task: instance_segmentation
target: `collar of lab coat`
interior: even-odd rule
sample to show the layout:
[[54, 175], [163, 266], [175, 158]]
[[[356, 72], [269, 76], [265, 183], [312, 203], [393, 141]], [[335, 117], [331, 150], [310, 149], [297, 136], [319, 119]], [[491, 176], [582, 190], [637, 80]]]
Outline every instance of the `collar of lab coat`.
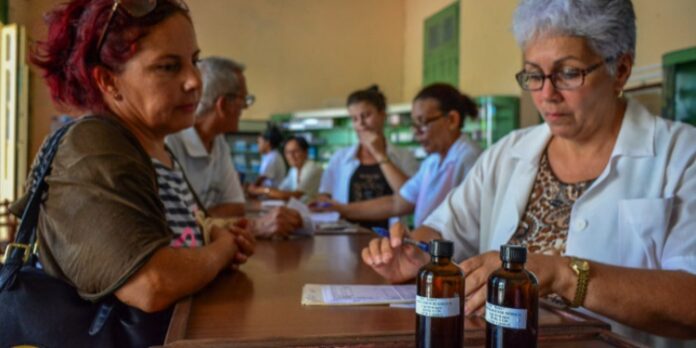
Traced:
[[[551, 136], [549, 126], [543, 124], [529, 130], [528, 134], [520, 137], [518, 141], [511, 147], [511, 155], [521, 160], [521, 165], [515, 167], [509, 186], [512, 190], [505, 196], [510, 198], [502, 202], [506, 206], [503, 211], [512, 212], [503, 216], [496, 222], [494, 239], [491, 245], [498, 245], [506, 243], [514, 232], [525, 209], [538, 169], [540, 158]], [[655, 118], [639, 103], [629, 100], [620, 131], [612, 153], [612, 158], [616, 156], [654, 156], [654, 148]], [[585, 196], [608, 176], [614, 161], [610, 161], [593, 185], [585, 192]], [[578, 201], [585, 198], [580, 197]]]

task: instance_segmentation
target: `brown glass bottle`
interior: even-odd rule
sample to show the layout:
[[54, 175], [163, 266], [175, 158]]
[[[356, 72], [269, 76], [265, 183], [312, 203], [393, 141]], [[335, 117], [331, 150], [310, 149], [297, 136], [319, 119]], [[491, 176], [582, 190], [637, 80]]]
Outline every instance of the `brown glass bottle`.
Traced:
[[435, 240], [430, 243], [431, 262], [420, 269], [417, 280], [416, 321], [416, 348], [447, 348], [452, 347], [461, 348], [463, 344], [464, 321], [463, 317], [464, 295], [464, 280], [462, 271], [450, 261], [453, 254], [453, 242], [443, 240]]
[[527, 251], [525, 247], [514, 245], [503, 245], [501, 248], [500, 257], [502, 261], [502, 267], [492, 273], [489, 277], [487, 286], [486, 321], [486, 347], [537, 347], [538, 325], [538, 282], [535, 275], [524, 268]]

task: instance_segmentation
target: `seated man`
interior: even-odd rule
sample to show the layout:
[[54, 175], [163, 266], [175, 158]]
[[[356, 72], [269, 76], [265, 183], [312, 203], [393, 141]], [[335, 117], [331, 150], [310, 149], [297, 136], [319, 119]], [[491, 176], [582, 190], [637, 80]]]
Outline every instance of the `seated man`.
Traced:
[[423, 221], [443, 200], [448, 193], [462, 181], [481, 153], [481, 149], [461, 132], [466, 115], [475, 118], [477, 114], [477, 108], [473, 101], [453, 87], [445, 84], [433, 84], [420, 91], [413, 101], [412, 119], [415, 138], [429, 155], [422, 163], [417, 173], [403, 184], [398, 193], [369, 200], [343, 204], [333, 203], [324, 209], [338, 211], [347, 220], [381, 220], [394, 216], [404, 215], [415, 212], [415, 225], [419, 226]]
[[[203, 80], [203, 89], [201, 99], [196, 111], [196, 119], [193, 127], [167, 137], [166, 142], [189, 179], [193, 188], [212, 217], [242, 217], [245, 213], [245, 204], [244, 192], [240, 184], [239, 177], [233, 166], [228, 145], [224, 138], [224, 133], [236, 131], [242, 110], [253, 104], [254, 98], [247, 91], [242, 65], [227, 59], [212, 57], [201, 60], [199, 64]], [[302, 226], [302, 219], [296, 211], [279, 206], [268, 213], [250, 221], [252, 228], [256, 236], [269, 236], [274, 234], [287, 235]]]

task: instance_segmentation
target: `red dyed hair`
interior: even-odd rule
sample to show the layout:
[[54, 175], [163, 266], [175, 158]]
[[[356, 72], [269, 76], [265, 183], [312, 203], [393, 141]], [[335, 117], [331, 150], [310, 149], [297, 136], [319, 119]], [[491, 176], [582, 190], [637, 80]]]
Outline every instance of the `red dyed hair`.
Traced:
[[38, 42], [34, 48], [30, 57], [32, 63], [43, 70], [43, 76], [50, 90], [52, 99], [56, 103], [91, 111], [106, 111], [107, 107], [102, 97], [101, 91], [92, 77], [92, 70], [100, 65], [117, 72], [121, 70], [125, 62], [137, 52], [137, 41], [148, 33], [149, 29], [176, 13], [180, 13], [190, 20], [188, 10], [184, 4], [173, 0], [159, 0], [155, 9], [143, 17], [133, 18], [119, 7], [113, 17], [100, 52], [97, 52], [97, 45], [115, 0], [72, 0], [48, 13], [45, 18], [48, 28], [48, 40]]

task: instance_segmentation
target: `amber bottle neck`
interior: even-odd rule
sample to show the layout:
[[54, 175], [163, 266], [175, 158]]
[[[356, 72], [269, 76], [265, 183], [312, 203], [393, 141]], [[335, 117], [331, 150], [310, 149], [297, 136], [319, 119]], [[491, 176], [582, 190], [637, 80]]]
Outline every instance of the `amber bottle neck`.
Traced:
[[508, 271], [517, 272], [522, 271], [524, 268], [524, 263], [510, 262], [503, 262], [502, 265], [503, 268]]
[[447, 264], [451, 262], [451, 258], [449, 257], [442, 257], [432, 256], [431, 254], [431, 262], [435, 264], [442, 265], [443, 265]]

